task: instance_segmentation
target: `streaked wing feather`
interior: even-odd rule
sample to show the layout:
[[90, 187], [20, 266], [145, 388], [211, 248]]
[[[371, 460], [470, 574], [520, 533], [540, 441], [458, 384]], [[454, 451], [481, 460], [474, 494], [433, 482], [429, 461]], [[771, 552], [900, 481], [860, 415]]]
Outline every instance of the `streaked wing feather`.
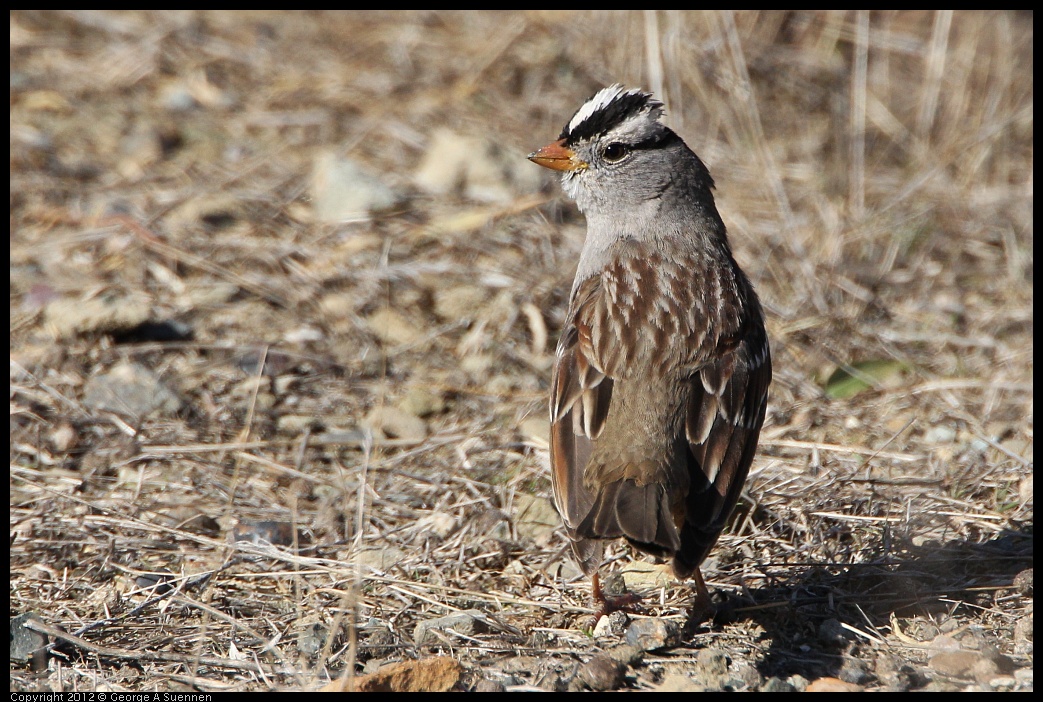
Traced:
[[564, 417], [551, 425], [550, 443], [551, 447], [552, 486], [555, 505], [565, 524], [570, 529], [574, 528], [579, 520], [590, 511], [594, 498], [593, 494], [582, 485], [582, 470], [577, 470], [575, 466], [584, 466], [591, 450], [591, 442], [585, 437], [573, 432], [571, 416], [567, 412]]
[[770, 356], [762, 327], [758, 325], [734, 352], [704, 370], [705, 376], [693, 378], [686, 428], [693, 460], [691, 489], [688, 496], [685, 523], [682, 530], [682, 545], [673, 564], [678, 575], [687, 576], [700, 564], [714, 544], [738, 500], [755, 453], [766, 407], [767, 391], [771, 378]]
[[601, 433], [610, 402], [613, 382], [592, 361], [590, 330], [584, 319], [586, 305], [592, 304], [600, 290], [600, 282], [596, 277], [588, 280], [576, 290], [558, 348], [553, 373], [551, 400], [551, 447], [552, 485], [555, 505], [567, 528], [573, 533], [578, 524], [590, 511], [594, 501], [594, 494], [583, 485], [583, 470], [592, 449], [592, 440]]

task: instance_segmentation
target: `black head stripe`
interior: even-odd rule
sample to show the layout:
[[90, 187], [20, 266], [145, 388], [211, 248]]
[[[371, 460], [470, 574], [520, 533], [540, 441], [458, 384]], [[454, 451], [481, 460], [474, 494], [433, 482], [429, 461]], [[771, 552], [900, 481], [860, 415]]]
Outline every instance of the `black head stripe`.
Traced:
[[627, 92], [619, 95], [604, 106], [600, 107], [570, 130], [568, 124], [563, 130], [558, 139], [565, 139], [567, 144], [574, 144], [579, 141], [592, 138], [599, 134], [603, 134], [621, 123], [627, 118], [645, 108], [653, 98], [650, 94], [641, 92]]

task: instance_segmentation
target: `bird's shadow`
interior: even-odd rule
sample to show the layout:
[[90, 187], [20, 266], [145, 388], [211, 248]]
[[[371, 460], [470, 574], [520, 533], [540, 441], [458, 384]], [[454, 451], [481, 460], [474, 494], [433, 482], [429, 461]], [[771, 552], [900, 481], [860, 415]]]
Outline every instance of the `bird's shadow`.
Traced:
[[[1011, 588], [1015, 575], [1033, 565], [1031, 525], [1019, 530], [1006, 530], [985, 541], [950, 540], [945, 542], [901, 543], [892, 540], [889, 549], [863, 555], [863, 563], [808, 565], [795, 572], [791, 565], [784, 569], [767, 569], [767, 587], [745, 588], [742, 595], [726, 596], [717, 603], [717, 613], [708, 628], [745, 622], [761, 629], [760, 640], [769, 642], [767, 652], [758, 665], [758, 672], [765, 677], [799, 674], [809, 679], [826, 676], [841, 677], [841, 671], [850, 670], [852, 646], [884, 637], [876, 629], [891, 630], [894, 618], [922, 623], [925, 630], [910, 633], [921, 641], [946, 629], [947, 621], [960, 616], [961, 607], [994, 608], [998, 589]], [[699, 647], [697, 630], [689, 644]], [[873, 670], [866, 670], [866, 679], [873, 679]]]

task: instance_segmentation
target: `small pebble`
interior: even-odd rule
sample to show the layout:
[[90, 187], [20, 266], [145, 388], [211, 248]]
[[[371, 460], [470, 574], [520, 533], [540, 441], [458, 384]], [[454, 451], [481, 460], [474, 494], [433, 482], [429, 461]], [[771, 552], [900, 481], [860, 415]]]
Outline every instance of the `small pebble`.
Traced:
[[605, 691], [617, 689], [622, 683], [624, 671], [623, 666], [605, 654], [599, 654], [579, 666], [577, 674], [578, 678], [585, 686], [594, 691]]
[[679, 639], [679, 630], [677, 625], [672, 621], [655, 618], [642, 618], [634, 621], [626, 631], [626, 642], [645, 651], [651, 651], [676, 645]]

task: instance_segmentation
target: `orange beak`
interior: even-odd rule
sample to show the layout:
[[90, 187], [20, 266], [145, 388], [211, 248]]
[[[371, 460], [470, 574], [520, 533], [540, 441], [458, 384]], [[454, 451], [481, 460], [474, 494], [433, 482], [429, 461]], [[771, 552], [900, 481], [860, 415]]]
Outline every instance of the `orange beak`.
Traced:
[[528, 155], [528, 159], [541, 166], [558, 171], [573, 171], [586, 168], [587, 164], [578, 158], [573, 150], [565, 146], [565, 140], [561, 139], [538, 150]]

